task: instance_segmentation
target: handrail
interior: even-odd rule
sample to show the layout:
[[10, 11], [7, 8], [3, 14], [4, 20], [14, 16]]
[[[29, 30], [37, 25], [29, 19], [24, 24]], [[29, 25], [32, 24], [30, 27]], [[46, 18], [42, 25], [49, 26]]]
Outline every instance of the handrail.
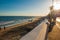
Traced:
[[47, 35], [46, 36], [47, 32], [47, 23], [46, 25], [47, 20], [45, 20], [35, 28], [30, 32], [21, 38], [20, 40], [45, 40]]

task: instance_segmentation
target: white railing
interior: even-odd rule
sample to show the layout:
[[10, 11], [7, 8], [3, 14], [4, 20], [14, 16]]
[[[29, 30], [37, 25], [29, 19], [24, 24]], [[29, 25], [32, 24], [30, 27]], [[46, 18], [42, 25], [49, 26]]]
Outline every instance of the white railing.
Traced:
[[46, 33], [47, 35], [47, 23], [46, 25], [47, 21], [48, 20], [45, 20], [35, 28], [30, 32], [21, 38], [20, 40], [46, 40], [46, 35], [47, 37]]

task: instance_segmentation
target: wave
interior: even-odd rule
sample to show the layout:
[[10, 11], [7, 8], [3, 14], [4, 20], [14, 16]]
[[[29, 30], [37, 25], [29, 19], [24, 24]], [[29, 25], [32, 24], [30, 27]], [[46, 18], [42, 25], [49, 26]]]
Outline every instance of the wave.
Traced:
[[7, 27], [12, 26], [18, 24], [20, 24], [26, 22], [30, 22], [28, 21], [33, 19], [31, 17], [30, 19], [18, 20], [14, 20], [5, 22], [1, 22], [0, 25], [1, 28], [5, 27], [3, 26]]

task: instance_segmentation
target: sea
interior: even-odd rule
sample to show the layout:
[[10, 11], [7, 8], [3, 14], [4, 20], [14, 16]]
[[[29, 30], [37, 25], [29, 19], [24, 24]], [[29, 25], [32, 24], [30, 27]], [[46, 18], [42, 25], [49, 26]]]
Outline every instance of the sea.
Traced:
[[18, 24], [25, 23], [23, 22], [28, 22], [30, 18], [31, 19], [36, 18], [33, 16], [0, 16], [0, 27], [3, 28], [4, 26], [7, 27], [12, 26]]

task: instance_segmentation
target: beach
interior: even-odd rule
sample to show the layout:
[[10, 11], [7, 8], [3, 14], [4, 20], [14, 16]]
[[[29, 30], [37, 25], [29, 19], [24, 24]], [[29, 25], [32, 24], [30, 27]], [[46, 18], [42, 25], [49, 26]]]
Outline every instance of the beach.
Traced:
[[39, 24], [37, 23], [41, 23], [42, 22], [42, 18], [40, 21], [40, 18], [36, 18], [36, 19], [33, 20], [35, 21], [23, 23], [21, 24], [17, 24], [13, 26], [9, 27], [8, 26], [5, 30], [3, 29], [0, 30], [0, 40], [18, 40], [22, 37], [29, 32]]

